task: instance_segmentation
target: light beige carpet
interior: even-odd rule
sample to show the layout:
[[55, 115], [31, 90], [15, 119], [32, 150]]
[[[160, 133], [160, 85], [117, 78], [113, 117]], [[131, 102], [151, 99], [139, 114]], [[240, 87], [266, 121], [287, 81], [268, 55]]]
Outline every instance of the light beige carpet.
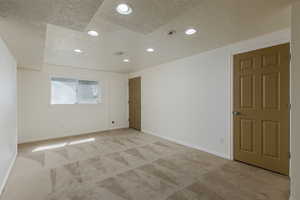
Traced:
[[271, 172], [214, 156], [204, 152], [189, 148], [146, 134], [129, 129], [120, 130], [63, 139], [20, 145], [18, 157], [1, 200], [288, 200], [289, 192], [289, 182], [288, 178]]

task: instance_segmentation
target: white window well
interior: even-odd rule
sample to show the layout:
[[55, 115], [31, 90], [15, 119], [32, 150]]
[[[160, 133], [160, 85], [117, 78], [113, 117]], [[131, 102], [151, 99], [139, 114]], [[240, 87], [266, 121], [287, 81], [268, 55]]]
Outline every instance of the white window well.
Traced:
[[98, 81], [83, 80], [64, 78], [51, 77], [51, 104], [96, 104], [101, 103], [101, 89], [99, 85]]

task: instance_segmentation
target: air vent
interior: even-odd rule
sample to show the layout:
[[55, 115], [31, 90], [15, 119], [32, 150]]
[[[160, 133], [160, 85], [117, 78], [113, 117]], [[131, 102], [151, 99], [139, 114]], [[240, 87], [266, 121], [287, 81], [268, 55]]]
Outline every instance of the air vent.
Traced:
[[119, 51], [120, 52], [116, 52], [115, 55], [117, 56], [121, 56], [125, 54], [125, 52]]

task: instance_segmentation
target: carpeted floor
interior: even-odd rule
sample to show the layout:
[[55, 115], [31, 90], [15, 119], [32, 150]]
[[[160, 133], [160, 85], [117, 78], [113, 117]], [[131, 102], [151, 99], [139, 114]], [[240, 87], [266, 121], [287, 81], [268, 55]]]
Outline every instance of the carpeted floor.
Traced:
[[288, 200], [289, 192], [289, 182], [288, 178], [271, 172], [232, 161], [227, 160], [193, 149], [176, 144], [163, 139], [129, 129], [112, 131], [82, 136], [21, 145], [19, 147], [19, 152], [16, 162], [1, 200]]

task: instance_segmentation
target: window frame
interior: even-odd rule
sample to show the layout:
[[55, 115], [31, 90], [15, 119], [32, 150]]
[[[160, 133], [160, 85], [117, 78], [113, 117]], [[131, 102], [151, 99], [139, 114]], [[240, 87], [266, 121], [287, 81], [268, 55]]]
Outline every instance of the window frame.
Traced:
[[[63, 76], [50, 76], [49, 78], [50, 96], [49, 100], [50, 100], [49, 104], [52, 106], [56, 106], [63, 105], [67, 106], [72, 105], [99, 105], [103, 103], [103, 94], [102, 85], [100, 81], [98, 80], [84, 79], [71, 77]], [[53, 104], [52, 101], [52, 83], [53, 79], [61, 79], [72, 80], [76, 81], [76, 87], [75, 91], [76, 95], [76, 102], [72, 104], [60, 104], [62, 103], [57, 104]], [[78, 98], [78, 91], [79, 81], [86, 81], [97, 82], [97, 90], [98, 92], [96, 100], [98, 102], [94, 103], [79, 103]]]

